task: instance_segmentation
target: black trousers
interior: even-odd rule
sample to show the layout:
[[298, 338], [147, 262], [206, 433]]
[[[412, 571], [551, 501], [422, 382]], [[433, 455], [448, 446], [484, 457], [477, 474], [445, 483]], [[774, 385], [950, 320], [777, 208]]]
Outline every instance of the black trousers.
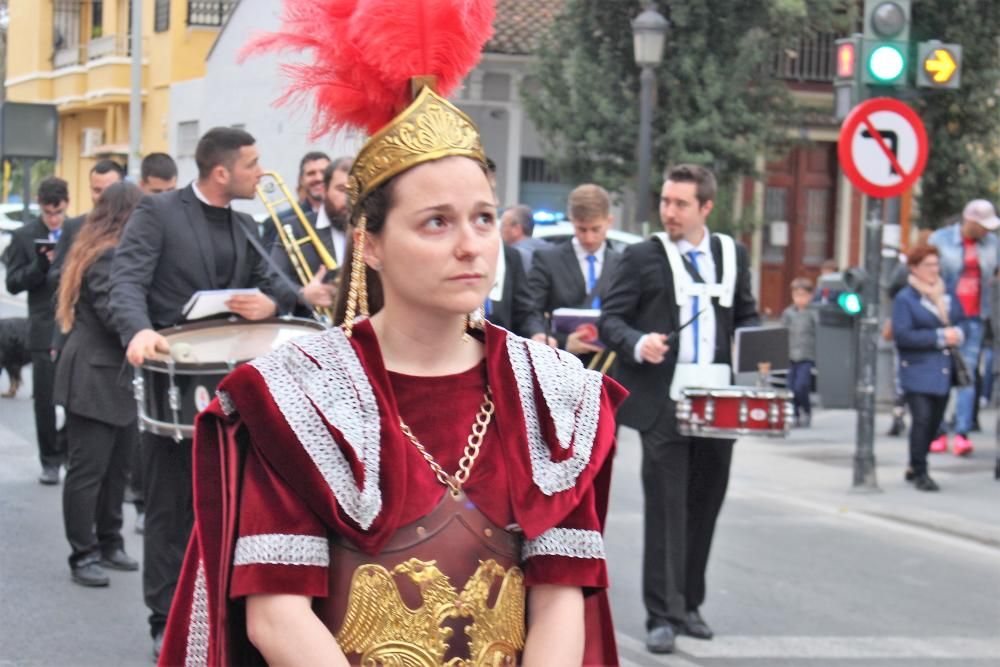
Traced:
[[686, 612], [700, 608], [706, 597], [705, 574], [716, 522], [726, 494], [734, 440], [727, 439], [687, 438], [677, 434], [674, 401], [669, 402], [650, 429], [640, 433], [643, 453], [641, 472], [645, 503], [644, 512], [643, 596], [647, 614], [647, 628], [682, 621]]
[[920, 393], [906, 392], [905, 397], [910, 412], [912, 423], [909, 434], [910, 466], [914, 473], [919, 476], [927, 473], [927, 458], [930, 444], [938, 435], [948, 401], [948, 394], [940, 396]]
[[145, 486], [145, 508], [143, 592], [145, 602], [150, 611], [149, 621], [152, 635], [156, 634], [164, 629], [193, 525], [192, 482], [192, 440], [187, 439], [177, 442], [171, 438], [146, 433], [141, 434], [142, 469]]
[[65, 433], [57, 431], [56, 426], [55, 406], [53, 400], [55, 365], [48, 351], [31, 351], [32, 367], [33, 399], [36, 430], [40, 459], [43, 466], [58, 466], [66, 461], [66, 446]]
[[138, 435], [135, 423], [120, 427], [68, 412], [67, 417], [68, 462], [63, 491], [63, 514], [66, 534], [72, 550], [69, 561], [71, 567], [87, 564], [124, 546], [121, 533], [123, 499], [130, 456]]

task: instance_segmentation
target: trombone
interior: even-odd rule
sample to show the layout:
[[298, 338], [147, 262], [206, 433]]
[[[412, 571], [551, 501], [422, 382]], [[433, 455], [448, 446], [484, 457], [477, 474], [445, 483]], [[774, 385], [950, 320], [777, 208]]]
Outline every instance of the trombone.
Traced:
[[[305, 286], [313, 279], [314, 274], [302, 251], [302, 247], [310, 243], [328, 272], [338, 269], [338, 264], [326, 248], [307, 219], [296, 199], [277, 172], [265, 172], [256, 190], [269, 214], [283, 248], [287, 254], [300, 283]], [[277, 212], [278, 207], [286, 203], [290, 205], [305, 233], [302, 237], [295, 238], [292, 224], [283, 224]], [[314, 306], [315, 312], [329, 323], [333, 321], [333, 309], [328, 307]], [[277, 190], [278, 194], [275, 198], [269, 199]]]

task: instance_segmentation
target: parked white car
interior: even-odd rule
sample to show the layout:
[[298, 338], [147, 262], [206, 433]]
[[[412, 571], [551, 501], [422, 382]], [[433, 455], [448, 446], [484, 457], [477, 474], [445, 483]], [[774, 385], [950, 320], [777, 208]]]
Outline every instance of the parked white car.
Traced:
[[[0, 206], [0, 255], [4, 252], [10, 241], [10, 234], [18, 229], [22, 226], [23, 205], [19, 203], [2, 203]], [[40, 215], [40, 206], [36, 203], [32, 203], [29, 208], [30, 214], [36, 217]]]
[[[572, 223], [563, 221], [552, 224], [535, 224], [531, 235], [536, 238], [541, 238], [556, 243], [567, 241], [573, 237], [574, 231]], [[644, 240], [642, 236], [616, 229], [611, 229], [608, 233], [608, 239], [620, 245], [630, 245]]]

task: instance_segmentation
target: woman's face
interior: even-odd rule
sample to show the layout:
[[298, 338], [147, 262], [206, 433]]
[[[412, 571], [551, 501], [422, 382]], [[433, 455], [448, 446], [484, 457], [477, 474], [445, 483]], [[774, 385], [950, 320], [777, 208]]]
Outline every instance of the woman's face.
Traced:
[[921, 281], [929, 284], [936, 283], [940, 274], [940, 266], [938, 256], [932, 254], [926, 256], [920, 263], [915, 266], [911, 267], [911, 272]]
[[366, 245], [366, 263], [380, 273], [387, 303], [396, 298], [409, 305], [449, 314], [469, 313], [482, 305], [493, 283], [500, 243], [494, 194], [481, 167], [470, 158], [450, 157], [417, 166], [397, 177], [393, 186], [392, 205], [381, 233], [369, 236]]

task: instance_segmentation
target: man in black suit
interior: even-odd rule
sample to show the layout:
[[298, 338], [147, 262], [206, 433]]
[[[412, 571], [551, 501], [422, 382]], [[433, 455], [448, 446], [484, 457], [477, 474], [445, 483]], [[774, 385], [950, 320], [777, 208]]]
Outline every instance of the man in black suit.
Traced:
[[[323, 206], [325, 196], [324, 179], [324, 173], [331, 161], [326, 153], [319, 151], [309, 151], [301, 159], [298, 179], [297, 190], [302, 199], [297, 203], [304, 214], [317, 213]], [[277, 233], [272, 224], [264, 228], [262, 239], [265, 247], [270, 248], [277, 240]], [[296, 217], [293, 208], [290, 206], [276, 214], [283, 223], [294, 221]]]
[[[643, 443], [642, 478], [645, 500], [644, 529], [643, 595], [647, 614], [647, 648], [654, 653], [672, 652], [677, 630], [707, 640], [714, 634], [698, 612], [705, 598], [705, 574], [714, 528], [727, 489], [733, 439], [687, 438], [678, 434], [675, 402], [668, 397], [678, 364], [707, 364], [683, 370], [708, 371], [708, 364], [730, 364], [735, 329], [760, 323], [751, 289], [747, 250], [728, 237], [710, 234], [705, 224], [716, 194], [715, 178], [709, 170], [695, 165], [681, 165], [667, 171], [658, 210], [667, 234], [627, 247], [603, 303], [599, 327], [602, 340], [618, 353], [619, 365], [616, 377], [631, 393], [618, 412], [618, 423], [638, 429]], [[668, 336], [699, 312], [695, 323], [681, 331], [677, 343], [668, 345]], [[688, 296], [710, 288], [716, 295]], [[677, 248], [672, 260], [668, 260], [667, 250]], [[679, 288], [686, 296], [677, 298]]]
[[527, 327], [534, 339], [554, 345], [587, 359], [602, 349], [586, 341], [586, 336], [580, 332], [572, 333], [553, 331], [548, 339], [544, 315], [562, 307], [574, 308], [601, 309], [610, 281], [622, 255], [607, 242], [607, 233], [611, 226], [610, 197], [604, 188], [593, 184], [583, 184], [574, 189], [568, 197], [568, 214], [574, 229], [574, 237], [569, 241], [535, 252], [528, 280], [528, 288], [534, 303]]
[[59, 484], [59, 467], [64, 463], [66, 450], [64, 436], [56, 430], [55, 406], [53, 402], [54, 362], [50, 350], [54, 328], [54, 297], [57, 284], [48, 279], [55, 256], [55, 246], [62, 234], [69, 200], [67, 182], [59, 178], [48, 178], [39, 185], [38, 200], [41, 210], [41, 218], [30, 220], [12, 234], [11, 241], [2, 258], [6, 268], [6, 288], [12, 295], [25, 291], [28, 295], [29, 323], [29, 346], [32, 362], [33, 397], [36, 431], [42, 468], [39, 482], [48, 485]]
[[[156, 352], [169, 353], [168, 341], [156, 331], [183, 321], [182, 307], [197, 290], [258, 287], [261, 294], [233, 297], [226, 303], [231, 312], [253, 321], [292, 311], [297, 296], [269, 270], [265, 258], [257, 253], [248, 238], [257, 232], [251, 216], [231, 210], [230, 203], [236, 199], [252, 199], [261, 174], [254, 137], [239, 129], [214, 128], [200, 139], [195, 155], [199, 173], [198, 181], [177, 191], [144, 197], [130, 218], [114, 257], [112, 271], [112, 304], [114, 320], [130, 362], [137, 366]], [[143, 586], [156, 653], [158, 649], [193, 521], [191, 478], [191, 440], [177, 441], [145, 432], [141, 439], [146, 498]]]
[[502, 244], [502, 251], [504, 259], [504, 269], [502, 289], [498, 299], [487, 298], [484, 308], [486, 318], [494, 324], [521, 336], [530, 337], [531, 333], [528, 328], [532, 313], [533, 301], [519, 251]]
[[[347, 189], [347, 179], [354, 160], [350, 157], [341, 157], [328, 164], [322, 175], [324, 191], [323, 203], [318, 208], [305, 214], [307, 222], [312, 226], [323, 245], [339, 267], [345, 256], [347, 240], [347, 224], [349, 217]], [[303, 256], [313, 274], [313, 279], [300, 289], [300, 294], [307, 303], [315, 307], [332, 307], [336, 294], [333, 282], [336, 276], [329, 275], [316, 250], [311, 243], [301, 247]], [[293, 283], [299, 280], [288, 253], [277, 238], [271, 249], [271, 258], [282, 273]], [[293, 215], [282, 220], [283, 228], [292, 239], [303, 238], [306, 234], [301, 222]], [[296, 314], [305, 317], [312, 315], [300, 304], [296, 309]]]

